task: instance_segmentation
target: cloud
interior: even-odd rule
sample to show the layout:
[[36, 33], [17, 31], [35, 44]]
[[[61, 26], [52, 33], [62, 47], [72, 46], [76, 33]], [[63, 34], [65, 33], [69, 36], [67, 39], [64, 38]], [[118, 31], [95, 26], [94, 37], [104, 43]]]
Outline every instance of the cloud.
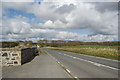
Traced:
[[54, 21], [49, 20], [44, 23], [33, 24], [32, 28], [36, 28], [40, 29], [38, 28], [42, 29], [40, 28], [45, 29], [62, 29], [60, 28], [65, 29], [65, 26], [62, 26], [66, 24], [64, 23], [59, 20], [52, 22]]
[[[77, 3], [72, 0], [70, 3], [58, 2], [60, 1], [52, 3], [48, 2], [41, 2], [41, 4], [35, 3], [21, 3], [23, 2], [15, 3], [3, 3], [3, 9], [4, 13], [3, 13], [4, 15], [6, 11], [4, 11], [6, 9], [11, 8], [17, 10], [23, 11], [28, 13], [32, 13], [38, 18], [44, 22], [30, 24], [28, 18], [21, 16], [17, 16], [13, 18], [3, 17], [3, 31], [2, 35], [5, 35], [4, 40], [15, 40], [13, 39], [20, 40], [28, 40], [51, 39], [55, 39], [70, 40], [89, 41], [102, 41], [117, 40], [118, 30], [118, 18], [117, 11], [115, 10], [113, 10], [112, 5], [116, 6], [115, 4], [109, 3], [100, 3], [97, 5], [95, 5], [99, 3], [85, 3], [81, 2], [82, 3]], [[89, 36], [89, 34], [80, 34], [71, 32], [56, 30], [58, 29], [65, 29], [63, 30], [72, 29], [70, 30], [79, 29], [77, 30], [84, 29], [88, 29], [92, 32], [90, 34], [97, 34], [95, 35]]]
[[110, 11], [118, 11], [118, 2], [100, 2], [102, 3], [97, 3], [96, 5], [96, 9], [101, 12]]
[[34, 0], [2, 0], [2, 2], [34, 2]]
[[[117, 40], [117, 37], [113, 35], [92, 35], [90, 36], [86, 34], [82, 34], [65, 31], [59, 31], [55, 29], [36, 28], [30, 27], [33, 26], [29, 24], [28, 18], [20, 16], [17, 16], [11, 19], [7, 18], [8, 17], [3, 17], [3, 27], [2, 25], [3, 31], [2, 29], [3, 33], [0, 36], [3, 35], [2, 38], [3, 41], [9, 41], [24, 40], [29, 40], [36, 41], [41, 39], [56, 40], [70, 40], [85, 41], [106, 41]], [[44, 24], [43, 25], [47, 26], [47, 24], [49, 28], [49, 25], [53, 24], [52, 21], [49, 21], [47, 22]], [[59, 24], [59, 21], [58, 22]]]
[[25, 35], [19, 34], [12, 34], [4, 35], [3, 38], [4, 41], [9, 41], [13, 40], [11, 41], [22, 40], [29, 40], [36, 41], [41, 39], [54, 40], [68, 40], [83, 41], [98, 41], [96, 42], [101, 41], [110, 41], [117, 40], [117, 37], [115, 36], [99, 35], [97, 35], [89, 36], [84, 34], [80, 34], [71, 32], [62, 31], [58, 31], [51, 29], [53, 30], [49, 29], [31, 29], [31, 33], [29, 34], [23, 34]]
[[[35, 9], [34, 8], [35, 12], [32, 10], [34, 14], [47, 22], [43, 23], [40, 23], [38, 26], [41, 28], [54, 28], [52, 29], [56, 28], [69, 29], [86, 29], [86, 28], [90, 29], [93, 33], [98, 34], [105, 34], [109, 35], [114, 34], [112, 35], [117, 34], [118, 24], [118, 17], [117, 12], [113, 10], [114, 11], [108, 11], [108, 12], [106, 11], [102, 13], [96, 9], [96, 5], [95, 5], [88, 3], [79, 3], [79, 5], [74, 5], [76, 7], [72, 10], [73, 9], [69, 7], [72, 6], [73, 6], [73, 4], [68, 5], [66, 4], [65, 4], [61, 6], [56, 7], [58, 6], [56, 6], [51, 9], [52, 4], [49, 5], [44, 3], [43, 5], [44, 5], [44, 6], [41, 5], [39, 6], [41, 7], [37, 9], [39, 10]], [[42, 9], [41, 8], [44, 7], [44, 10]], [[47, 6], [46, 8], [45, 6], [45, 4]], [[39, 12], [40, 10], [42, 12]], [[101, 2], [100, 4], [102, 4]], [[106, 4], [108, 4], [107, 2]], [[36, 12], [37, 10], [38, 12]], [[104, 4], [105, 6], [105, 3]], [[66, 13], [67, 12], [69, 13]], [[67, 14], [64, 14], [65, 13]]]
[[58, 12], [60, 14], [69, 13], [76, 8], [75, 7], [73, 4], [67, 5], [66, 4], [62, 6], [57, 9], [56, 8], [56, 12]]
[[44, 2], [57, 2], [61, 4], [62, 5], [66, 3], [69, 4], [73, 3], [86, 2], [119, 2], [119, 0], [44, 0]]
[[78, 29], [82, 29], [86, 28], [90, 29], [93, 33], [100, 34], [117, 34], [118, 24], [118, 17], [117, 13], [113, 11], [114, 12], [107, 12], [101, 13], [97, 11], [93, 8], [91, 7], [87, 8], [83, 8], [86, 6], [80, 6], [78, 9], [80, 10], [77, 10], [71, 14], [71, 15], [68, 19], [70, 18], [70, 21], [67, 26], [73, 29], [75, 28]]
[[30, 32], [30, 23], [29, 25], [27, 21], [29, 20], [25, 17], [19, 16], [15, 16], [17, 17], [10, 19], [6, 17], [3, 17], [2, 26], [2, 34], [29, 34]]
[[13, 9], [18, 10], [25, 11], [29, 10], [32, 4], [32, 2], [2, 2], [2, 7], [3, 11], [6, 9]]

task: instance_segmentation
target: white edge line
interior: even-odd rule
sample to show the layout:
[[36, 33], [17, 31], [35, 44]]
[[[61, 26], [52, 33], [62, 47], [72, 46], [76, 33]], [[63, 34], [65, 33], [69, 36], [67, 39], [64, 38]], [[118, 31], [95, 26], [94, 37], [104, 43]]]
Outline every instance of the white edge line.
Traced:
[[70, 73], [70, 70], [68, 69], [65, 70]]
[[[119, 60], [116, 60], [104, 58], [96, 56], [87, 55], [81, 54], [77, 54], [79, 55], [83, 55], [84, 56], [97, 58], [106, 60], [119, 62]], [[73, 52], [72, 54], [74, 54]]]
[[[112, 61], [120, 62], [119, 60], [115, 60], [106, 58], [95, 56], [88, 55], [82, 54], [77, 54], [79, 55], [91, 57], [102, 59]], [[75, 53], [71, 52], [69, 52], [73, 54]]]
[[[85, 61], [97, 66], [101, 66], [112, 69], [116, 70], [120, 70], [119, 69], [112, 67], [102, 64], [91, 61], [79, 58], [71, 56], [66, 54], [66, 56], [71, 57], [71, 58], [80, 60]], [[60, 52], [59, 54], [61, 54]], [[64, 53], [63, 54], [64, 56]]]

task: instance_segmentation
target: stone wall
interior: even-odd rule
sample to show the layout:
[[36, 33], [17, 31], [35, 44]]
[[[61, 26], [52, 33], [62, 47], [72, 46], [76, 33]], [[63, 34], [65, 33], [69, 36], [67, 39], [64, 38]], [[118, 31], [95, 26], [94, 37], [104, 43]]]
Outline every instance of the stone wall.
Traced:
[[33, 59], [35, 58], [33, 57], [35, 57], [37, 53], [36, 52], [36, 48], [24, 48], [26, 49], [21, 49], [21, 64], [23, 64], [29, 62]]
[[21, 51], [3, 51], [1, 52], [2, 56], [1, 54], [2, 62], [2, 66], [11, 66], [15, 65], [13, 66], [21, 65]]
[[8, 50], [8, 49], [0, 52], [0, 54], [2, 61], [2, 66], [14, 66], [21, 65], [25, 63], [30, 62], [33, 58], [34, 60], [34, 58], [37, 53], [36, 52], [36, 48], [23, 48], [25, 49], [15, 50]]

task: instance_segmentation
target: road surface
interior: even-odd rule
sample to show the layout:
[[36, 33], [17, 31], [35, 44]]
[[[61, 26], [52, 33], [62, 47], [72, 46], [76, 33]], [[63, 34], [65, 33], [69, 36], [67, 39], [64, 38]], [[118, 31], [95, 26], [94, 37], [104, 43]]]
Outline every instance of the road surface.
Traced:
[[3, 67], [2, 76], [4, 78], [71, 78], [71, 76], [57, 63], [52, 57], [47, 54], [40, 54], [40, 55], [36, 57], [30, 62], [21, 66], [7, 67]]
[[77, 77], [82, 78], [118, 78], [118, 61], [114, 60], [107, 59], [96, 57], [84, 55], [70, 52], [55, 50], [47, 49], [43, 49], [45, 50], [52, 56], [62, 65], [69, 70], [70, 73], [71, 71], [71, 74]]
[[[96, 57], [84, 55], [70, 52], [47, 49], [43, 49], [46, 50], [48, 54], [41, 54], [33, 59], [32, 61], [28, 63], [21, 66], [9, 67], [5, 67], [3, 68], [2, 77], [5, 78], [67, 78], [65, 79], [69, 78], [118, 78], [118, 61], [114, 60], [107, 59], [103, 58]], [[106, 80], [108, 79], [103, 79]], [[117, 79], [112, 79], [115, 80]], [[99, 79], [96, 79], [97, 80]]]

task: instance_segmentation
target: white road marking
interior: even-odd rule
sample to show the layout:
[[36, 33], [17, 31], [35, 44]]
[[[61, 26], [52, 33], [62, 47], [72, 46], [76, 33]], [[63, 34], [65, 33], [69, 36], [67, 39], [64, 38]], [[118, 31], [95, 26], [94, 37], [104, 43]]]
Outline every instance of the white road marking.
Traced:
[[69, 73], [70, 73], [70, 70], [68, 69], [65, 70]]
[[98, 63], [94, 63], [94, 65], [99, 66], [100, 66], [102, 65]]
[[[71, 57], [71, 58], [79, 60], [85, 61], [97, 66], [100, 66], [112, 69], [116, 70], [120, 70], [119, 69], [109, 66], [102, 64], [91, 61], [79, 58], [75, 57], [65, 54], [65, 56]], [[58, 54], [64, 55], [64, 53], [60, 53]]]
[[59, 61], [58, 63], [60, 63]]
[[[54, 57], [52, 55], [48, 54], [50, 56], [62, 67], [66, 70], [65, 72], [69, 73], [69, 77], [70, 76], [77, 79], [78, 77], [74, 77], [72, 73], [71, 75], [71, 71], [68, 69], [62, 64]], [[61, 54], [60, 52], [59, 54]], [[47, 51], [47, 53], [48, 53], [48, 52]], [[80, 79], [78, 79], [78, 80], [79, 80]]]
[[79, 77], [75, 77], [73, 78], [77, 78]]
[[[77, 54], [80, 55], [90, 57], [99, 58], [100, 59], [107, 60], [111, 61], [120, 62], [120, 61], [111, 59], [104, 58], [95, 56], [86, 55], [82, 54]], [[74, 54], [73, 52], [72, 54]]]

